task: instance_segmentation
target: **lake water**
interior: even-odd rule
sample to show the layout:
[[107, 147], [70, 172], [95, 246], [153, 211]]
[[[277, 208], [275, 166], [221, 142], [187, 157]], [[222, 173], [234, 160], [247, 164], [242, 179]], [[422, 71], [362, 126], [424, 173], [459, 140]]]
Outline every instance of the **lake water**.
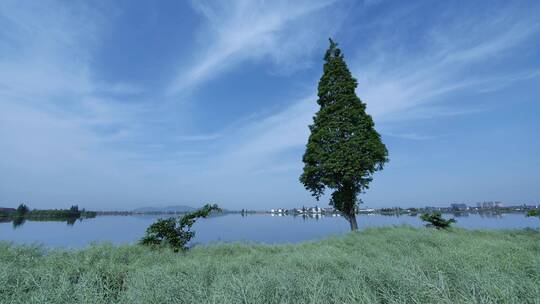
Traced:
[[[315, 240], [331, 235], [339, 235], [349, 231], [349, 224], [344, 218], [335, 216], [306, 217], [296, 216], [275, 216], [260, 214], [243, 216], [239, 214], [226, 214], [205, 219], [200, 219], [194, 226], [196, 234], [193, 244], [205, 244], [215, 242], [224, 242], [241, 241], [265, 243], [294, 243], [307, 240]], [[147, 227], [160, 217], [168, 217], [168, 215], [154, 216], [101, 216], [91, 219], [78, 220], [74, 224], [70, 225], [65, 222], [50, 222], [28, 221], [15, 228], [12, 222], [0, 223], [0, 240], [4, 240], [27, 244], [40, 243], [50, 247], [81, 248], [92, 242], [111, 242], [115, 244], [131, 243], [135, 242], [143, 236]], [[523, 214], [471, 214], [455, 217], [457, 221], [456, 226], [469, 229], [516, 229], [529, 228], [540, 229], [540, 219], [536, 217], [527, 217]], [[404, 224], [419, 227], [424, 225], [417, 216], [407, 216], [359, 215], [358, 219], [359, 229], [370, 227], [400, 225]], [[444, 215], [445, 219], [454, 215]]]

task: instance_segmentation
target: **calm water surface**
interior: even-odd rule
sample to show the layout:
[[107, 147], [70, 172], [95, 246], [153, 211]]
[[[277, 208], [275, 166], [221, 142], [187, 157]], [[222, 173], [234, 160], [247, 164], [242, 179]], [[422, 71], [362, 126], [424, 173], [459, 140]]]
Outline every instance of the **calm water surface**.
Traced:
[[[254, 215], [242, 216], [238, 214], [227, 214], [206, 219], [200, 219], [195, 225], [196, 236], [194, 240], [194, 244], [205, 244], [215, 242], [226, 242], [241, 241], [265, 243], [294, 243], [307, 240], [315, 240], [331, 235], [339, 235], [349, 231], [349, 226], [347, 221], [341, 217], [324, 216], [315, 218], [308, 218], [289, 216]], [[81, 248], [92, 242], [111, 242], [115, 244], [134, 243], [143, 236], [146, 228], [158, 218], [167, 216], [101, 216], [76, 222], [71, 226], [64, 222], [45, 222], [27, 221], [16, 228], [11, 222], [0, 223], [0, 240], [4, 240], [27, 244], [40, 243], [50, 247]], [[540, 219], [535, 217], [527, 217], [523, 214], [511, 214], [489, 215], [470, 214], [465, 216], [455, 217], [457, 221], [456, 226], [471, 229], [516, 229], [529, 228], [540, 229]], [[404, 224], [419, 227], [423, 224], [417, 216], [400, 216], [360, 215], [358, 219], [359, 229], [370, 227], [400, 225]], [[443, 215], [447, 218], [452, 215]]]

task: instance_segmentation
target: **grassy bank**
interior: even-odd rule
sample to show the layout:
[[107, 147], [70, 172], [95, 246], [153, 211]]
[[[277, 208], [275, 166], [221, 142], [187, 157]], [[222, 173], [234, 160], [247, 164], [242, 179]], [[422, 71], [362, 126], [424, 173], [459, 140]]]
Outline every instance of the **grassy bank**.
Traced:
[[0, 303], [7, 303], [540, 303], [540, 233], [536, 231], [493, 231], [489, 232], [458, 230], [446, 231], [400, 227], [370, 229], [340, 237], [293, 245], [270, 246], [239, 244], [200, 246], [187, 253], [176, 254], [170, 251], [154, 251], [138, 246], [122, 246], [98, 245], [77, 251], [47, 251], [38, 247], [15, 246], [4, 243], [0, 245]]

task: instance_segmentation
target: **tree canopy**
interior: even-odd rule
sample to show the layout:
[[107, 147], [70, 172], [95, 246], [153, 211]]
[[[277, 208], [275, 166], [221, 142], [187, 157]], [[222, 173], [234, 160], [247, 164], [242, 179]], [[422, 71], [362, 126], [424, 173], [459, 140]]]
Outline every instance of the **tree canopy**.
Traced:
[[17, 215], [22, 216], [23, 216], [29, 212], [30, 210], [27, 206], [27, 205], [23, 203], [24, 204], [20, 204], [16, 210]]
[[322, 196], [327, 188], [333, 190], [331, 197], [330, 204], [347, 218], [351, 224], [351, 230], [357, 229], [355, 213], [358, 200], [357, 196], [368, 188], [375, 172], [383, 169], [383, 165], [388, 161], [388, 151], [376, 129], [373, 120], [366, 112], [366, 104], [362, 102], [356, 94], [357, 82], [353, 77], [347, 66], [342, 53], [335, 42], [330, 39], [330, 45], [324, 57], [323, 73], [318, 86], [318, 103], [320, 107], [314, 118], [313, 124], [309, 127], [311, 131], [303, 158], [304, 168], [300, 180], [306, 188], [318, 199]]

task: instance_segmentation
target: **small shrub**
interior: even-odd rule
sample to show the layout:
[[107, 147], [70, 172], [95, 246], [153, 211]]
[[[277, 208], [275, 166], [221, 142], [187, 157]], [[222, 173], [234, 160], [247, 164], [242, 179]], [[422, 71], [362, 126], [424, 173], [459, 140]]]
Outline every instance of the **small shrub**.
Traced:
[[427, 222], [426, 227], [433, 227], [437, 229], [445, 229], [450, 227], [452, 223], [456, 223], [456, 220], [452, 218], [447, 220], [443, 218], [440, 212], [435, 212], [433, 213], [425, 213], [420, 216], [421, 220]]
[[528, 210], [528, 211], [526, 216], [529, 217], [534, 217], [532, 216], [540, 217], [540, 209], [535, 209], [537, 210]]
[[148, 227], [146, 231], [146, 235], [139, 242], [144, 245], [155, 246], [170, 246], [175, 252], [181, 250], [186, 250], [188, 242], [195, 236], [195, 231], [192, 231], [191, 228], [198, 218], [206, 218], [213, 211], [222, 211], [215, 203], [214, 205], [206, 204], [205, 206], [193, 212], [183, 215], [178, 221], [173, 217], [166, 219], [160, 219]]

